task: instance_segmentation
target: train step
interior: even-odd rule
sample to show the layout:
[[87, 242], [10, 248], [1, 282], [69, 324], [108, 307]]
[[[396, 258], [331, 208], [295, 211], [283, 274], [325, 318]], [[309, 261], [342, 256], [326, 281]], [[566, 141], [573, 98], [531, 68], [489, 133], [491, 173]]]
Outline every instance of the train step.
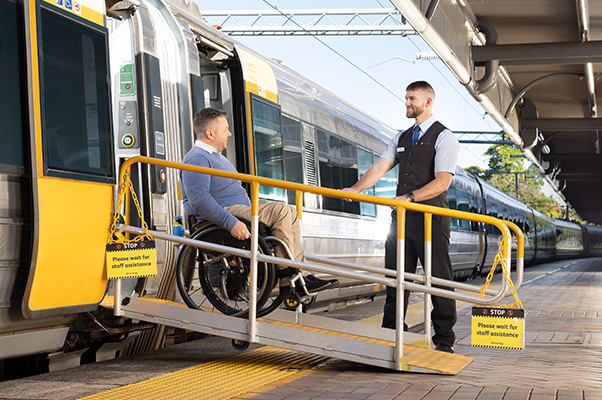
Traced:
[[[257, 328], [256, 343], [356, 362], [395, 370], [395, 331], [388, 329], [314, 315], [279, 309], [265, 317], [257, 320]], [[190, 309], [180, 303], [161, 300], [126, 297], [123, 302], [122, 310], [125, 317], [233, 339], [237, 344], [248, 340], [248, 320], [216, 313]], [[431, 350], [429, 344], [425, 344], [423, 335], [405, 332], [402, 365], [402, 371], [456, 375], [472, 362], [473, 358], [456, 354], [452, 354]], [[100, 305], [111, 308], [113, 304], [112, 298], [107, 297]]]

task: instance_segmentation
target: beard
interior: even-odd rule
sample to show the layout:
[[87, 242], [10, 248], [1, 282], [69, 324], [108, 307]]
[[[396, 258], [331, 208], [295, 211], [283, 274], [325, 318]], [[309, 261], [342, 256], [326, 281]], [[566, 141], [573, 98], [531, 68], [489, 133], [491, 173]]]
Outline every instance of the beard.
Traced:
[[424, 111], [424, 107], [418, 106], [412, 106], [414, 107], [407, 108], [406, 115], [407, 118], [415, 118], [422, 114]]

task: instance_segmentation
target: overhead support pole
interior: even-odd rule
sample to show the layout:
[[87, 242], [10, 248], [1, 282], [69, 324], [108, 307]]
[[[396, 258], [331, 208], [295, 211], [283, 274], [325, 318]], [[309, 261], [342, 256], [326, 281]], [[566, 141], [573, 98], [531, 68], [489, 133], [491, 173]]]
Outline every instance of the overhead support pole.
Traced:
[[[590, 24], [590, 17], [588, 0], [576, 0], [578, 23], [581, 42], [589, 42]], [[591, 62], [585, 63], [585, 72], [588, 95], [588, 100], [590, 111], [590, 115], [593, 119], [597, 117], [597, 103], [595, 89], [595, 84], [593, 66]]]
[[521, 127], [528, 128], [537, 128], [544, 131], [554, 131], [558, 130], [567, 131], [575, 131], [602, 130], [602, 119], [594, 118], [550, 118], [546, 119], [521, 119]]
[[[475, 90], [478, 94], [486, 93], [495, 87], [499, 66], [499, 60], [489, 60], [485, 62], [485, 74], [477, 83]], [[497, 45], [498, 36], [493, 26], [488, 22], [482, 19], [477, 22], [477, 27], [485, 36], [487, 45]]]
[[507, 65], [531, 65], [554, 64], [580, 64], [602, 62], [602, 41], [589, 41], [587, 42], [574, 42], [552, 43], [496, 45], [475, 46], [471, 47], [472, 59], [476, 62], [483, 62], [497, 60], [502, 64]]
[[581, 42], [585, 42], [589, 41], [590, 24], [589, 13], [589, 9], [588, 0], [576, 0], [577, 9], [577, 13], [579, 28], [580, 38]]

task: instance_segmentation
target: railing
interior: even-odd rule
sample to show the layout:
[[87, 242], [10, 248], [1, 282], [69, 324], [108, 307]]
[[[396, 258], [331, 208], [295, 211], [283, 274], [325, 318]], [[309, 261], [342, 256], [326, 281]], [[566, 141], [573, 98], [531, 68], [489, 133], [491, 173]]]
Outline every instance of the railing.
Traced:
[[[138, 156], [129, 159], [121, 166], [119, 181], [121, 184], [128, 175], [132, 164], [143, 163], [240, 180], [251, 184], [252, 219], [251, 224], [251, 250], [244, 250], [198, 241], [187, 238], [148, 230], [154, 237], [210, 250], [223, 252], [251, 259], [251, 296], [249, 302], [249, 342], [255, 342], [257, 334], [256, 307], [257, 263], [261, 261], [361, 280], [397, 288], [395, 350], [396, 370], [402, 369], [403, 345], [403, 317], [404, 301], [403, 290], [410, 290], [425, 293], [425, 339], [430, 342], [430, 296], [432, 295], [481, 304], [495, 304], [511, 293], [508, 283], [504, 279], [499, 290], [489, 289], [485, 291], [486, 297], [436, 288], [434, 285], [478, 293], [480, 289], [473, 285], [431, 277], [431, 249], [432, 215], [441, 215], [494, 225], [503, 234], [500, 249], [507, 266], [510, 266], [511, 246], [510, 229], [516, 234], [517, 254], [517, 281], [514, 287], [518, 289], [522, 283], [523, 277], [524, 238], [518, 226], [510, 222], [483, 215], [378, 197], [248, 175], [152, 158]], [[296, 191], [296, 207], [299, 218], [302, 219], [302, 194], [307, 193], [380, 205], [396, 207], [397, 211], [397, 271], [329, 259], [306, 254], [306, 260], [315, 262], [302, 262], [259, 254], [258, 249], [258, 237], [259, 189], [261, 185]], [[424, 275], [396, 272], [404, 270], [405, 234], [406, 209], [424, 213], [425, 229], [425, 244]], [[115, 315], [121, 315], [121, 281], [115, 280]], [[126, 211], [125, 224], [120, 224], [116, 227], [125, 232], [139, 234], [144, 233], [143, 229], [129, 226], [129, 212]], [[126, 197], [126, 205], [130, 203]]]

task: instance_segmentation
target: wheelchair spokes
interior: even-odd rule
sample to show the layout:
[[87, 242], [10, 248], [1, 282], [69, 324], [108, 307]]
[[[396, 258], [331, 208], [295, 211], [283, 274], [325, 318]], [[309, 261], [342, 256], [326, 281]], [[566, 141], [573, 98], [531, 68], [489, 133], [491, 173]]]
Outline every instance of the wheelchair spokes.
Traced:
[[[189, 307], [197, 309], [215, 309], [227, 315], [244, 316], [248, 314], [249, 302], [251, 297], [250, 286], [250, 260], [242, 257], [223, 253], [200, 249], [184, 245], [178, 254], [176, 269], [176, 277], [178, 288], [183, 300]], [[272, 311], [280, 305], [280, 297], [272, 294], [276, 281], [276, 270], [274, 265], [260, 261], [258, 265], [257, 292], [257, 315], [262, 316]], [[224, 242], [233, 240], [228, 237], [220, 237], [219, 235], [230, 235], [216, 227], [210, 227], [194, 234], [191, 238], [221, 244], [232, 245]], [[272, 253], [264, 240], [260, 240], [260, 252], [264, 254]]]

